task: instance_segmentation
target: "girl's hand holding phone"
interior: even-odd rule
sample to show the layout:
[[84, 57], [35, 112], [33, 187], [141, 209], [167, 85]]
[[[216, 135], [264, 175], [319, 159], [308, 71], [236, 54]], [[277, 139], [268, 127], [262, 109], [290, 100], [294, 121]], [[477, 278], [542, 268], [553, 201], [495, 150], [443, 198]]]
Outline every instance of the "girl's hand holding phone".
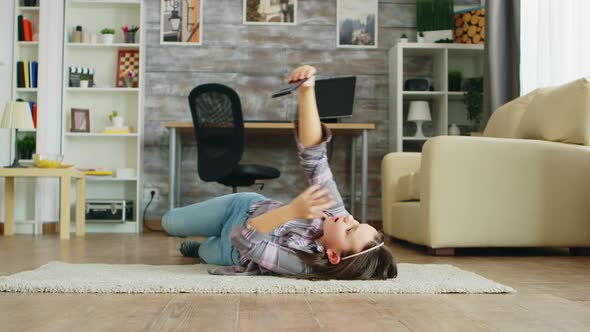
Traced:
[[290, 74], [288, 80], [289, 78], [289, 83], [294, 83], [302, 80], [307, 78], [307, 80], [303, 83], [301, 87], [306, 88], [310, 88], [315, 86], [315, 80], [316, 68], [312, 66], [307, 65], [303, 65], [294, 69]]

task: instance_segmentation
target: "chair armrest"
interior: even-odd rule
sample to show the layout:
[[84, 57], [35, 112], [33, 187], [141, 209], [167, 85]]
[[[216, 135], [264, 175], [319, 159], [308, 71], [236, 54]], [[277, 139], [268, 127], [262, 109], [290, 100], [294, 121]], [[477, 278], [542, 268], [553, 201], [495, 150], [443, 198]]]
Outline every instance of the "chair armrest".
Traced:
[[[445, 243], [436, 243], [436, 239], [443, 239], [442, 234], [453, 232], [455, 237], [477, 237], [480, 245], [486, 245], [480, 241], [498, 233], [507, 238], [501, 244], [509, 245], [527, 232], [531, 238], [544, 239], [570, 238], [572, 242], [581, 241], [590, 241], [590, 205], [587, 200], [590, 195], [590, 147], [562, 143], [534, 140], [476, 137], [458, 137], [442, 136], [431, 139], [424, 145], [422, 158], [421, 191], [422, 218], [428, 219], [433, 247], [442, 247]], [[531, 229], [535, 229], [544, 234], [531, 234]], [[534, 228], [529, 227], [531, 223], [539, 224]]]
[[420, 170], [421, 160], [421, 153], [394, 152], [385, 155], [381, 163], [382, 179], [381, 188], [382, 186], [382, 207], [383, 219], [390, 215], [391, 204], [400, 200], [396, 196], [396, 186], [398, 183], [400, 177]]

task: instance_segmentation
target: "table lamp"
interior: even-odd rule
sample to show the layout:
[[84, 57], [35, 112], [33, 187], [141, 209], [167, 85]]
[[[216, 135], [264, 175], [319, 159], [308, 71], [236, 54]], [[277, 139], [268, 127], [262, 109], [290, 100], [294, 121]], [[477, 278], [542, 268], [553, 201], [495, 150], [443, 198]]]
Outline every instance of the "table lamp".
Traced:
[[18, 163], [18, 144], [16, 144], [18, 130], [30, 130], [35, 129], [34, 126], [29, 104], [26, 102], [7, 102], [5, 108], [0, 124], [0, 128], [11, 129], [15, 129], [15, 156], [13, 164], [6, 168], [22, 168], [23, 166]]
[[424, 138], [422, 130], [422, 125], [424, 122], [431, 121], [431, 116], [428, 101], [412, 101], [410, 104], [409, 112], [407, 121], [411, 121], [416, 122], [417, 129], [414, 137], [419, 138]]

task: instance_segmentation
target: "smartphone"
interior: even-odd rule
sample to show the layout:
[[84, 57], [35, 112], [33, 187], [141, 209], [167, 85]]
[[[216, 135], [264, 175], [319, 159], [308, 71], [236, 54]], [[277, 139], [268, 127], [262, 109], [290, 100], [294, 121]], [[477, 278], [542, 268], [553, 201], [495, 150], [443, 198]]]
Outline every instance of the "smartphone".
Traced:
[[304, 82], [308, 80], [308, 78], [305, 78], [301, 80], [293, 83], [286, 87], [272, 94], [272, 98], [274, 98], [290, 94], [297, 90]]

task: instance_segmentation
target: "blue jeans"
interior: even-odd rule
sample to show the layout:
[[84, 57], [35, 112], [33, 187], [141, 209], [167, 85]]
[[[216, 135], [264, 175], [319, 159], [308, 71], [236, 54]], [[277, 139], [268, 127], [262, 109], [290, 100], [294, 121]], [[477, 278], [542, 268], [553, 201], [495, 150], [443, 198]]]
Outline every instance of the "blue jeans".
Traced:
[[206, 236], [210, 238], [198, 247], [200, 259], [206, 263], [220, 265], [239, 265], [239, 256], [237, 250], [231, 245], [230, 234], [232, 228], [241, 224], [246, 220], [251, 205], [265, 199], [262, 195], [255, 193], [236, 193], [210, 199], [206, 201], [183, 207], [170, 210], [164, 215], [162, 223], [164, 229], [169, 235], [185, 237], [190, 236]]

